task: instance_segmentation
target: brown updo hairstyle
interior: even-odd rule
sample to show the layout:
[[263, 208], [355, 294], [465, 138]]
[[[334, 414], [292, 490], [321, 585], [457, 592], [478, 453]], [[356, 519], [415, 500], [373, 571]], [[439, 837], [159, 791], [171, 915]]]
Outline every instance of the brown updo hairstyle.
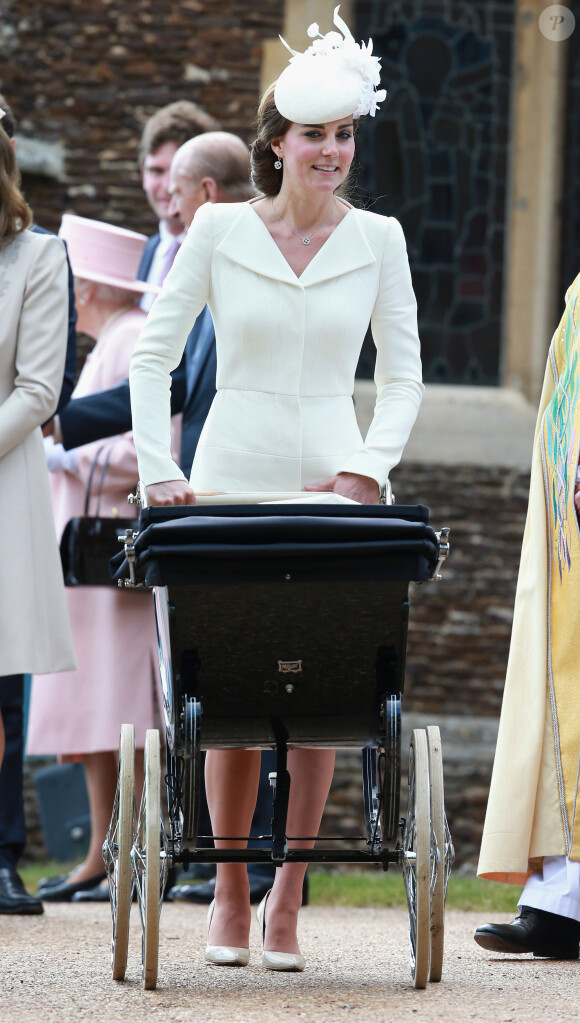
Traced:
[[276, 170], [273, 163], [278, 159], [271, 147], [273, 141], [284, 136], [290, 126], [291, 122], [280, 114], [274, 102], [275, 81], [267, 88], [262, 97], [257, 111], [257, 132], [256, 137], [251, 147], [251, 178], [255, 187], [262, 195], [274, 197], [278, 194], [282, 181], [282, 170]]
[[13, 146], [0, 121], [0, 247], [30, 225], [32, 221], [32, 213], [19, 188], [20, 182], [20, 176], [15, 157]]
[[[281, 187], [283, 172], [274, 168], [274, 163], [278, 158], [271, 148], [273, 140], [281, 138], [286, 134], [292, 122], [280, 114], [274, 102], [274, 92], [276, 83], [274, 82], [267, 88], [262, 97], [257, 112], [257, 135], [251, 147], [251, 180], [258, 192], [265, 196], [274, 198], [279, 192]], [[350, 198], [349, 191], [351, 173], [350, 171], [345, 180], [335, 192], [345, 198]]]

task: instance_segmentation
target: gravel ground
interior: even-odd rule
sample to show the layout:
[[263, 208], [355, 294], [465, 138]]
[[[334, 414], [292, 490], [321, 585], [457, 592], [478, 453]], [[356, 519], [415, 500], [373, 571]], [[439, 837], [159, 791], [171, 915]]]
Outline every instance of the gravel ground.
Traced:
[[301, 914], [300, 937], [307, 964], [304, 974], [275, 974], [260, 967], [258, 928], [254, 921], [251, 936], [252, 959], [247, 969], [232, 969], [204, 966], [205, 915], [204, 908], [166, 903], [161, 918], [159, 986], [156, 991], [142, 991], [140, 980], [140, 930], [138, 912], [134, 906], [128, 971], [125, 983], [112, 982], [109, 967], [110, 913], [107, 905], [48, 905], [43, 918], [2, 917], [2, 980], [0, 984], [0, 1023], [99, 1023], [130, 1020], [135, 1021], [263, 1023], [302, 1021], [330, 1023], [408, 1020], [440, 1021], [500, 1021], [553, 1023], [580, 1019], [580, 964], [497, 956], [477, 948], [472, 937], [481, 915], [449, 911], [447, 915], [444, 980], [418, 992], [411, 987], [408, 960], [408, 927], [406, 911], [396, 910], [307, 907]]

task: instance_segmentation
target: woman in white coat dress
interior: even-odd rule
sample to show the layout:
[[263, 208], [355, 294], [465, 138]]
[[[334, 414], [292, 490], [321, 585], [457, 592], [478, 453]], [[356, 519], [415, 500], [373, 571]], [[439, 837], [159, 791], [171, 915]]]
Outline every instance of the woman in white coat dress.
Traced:
[[[396, 220], [356, 210], [334, 194], [347, 177], [354, 154], [354, 119], [376, 108], [377, 61], [355, 44], [345, 24], [335, 15], [336, 32], [316, 41], [316, 55], [300, 54], [264, 96], [258, 114], [258, 136], [252, 148], [253, 179], [262, 197], [247, 203], [203, 206], [196, 216], [133, 355], [131, 377], [134, 432], [141, 478], [152, 504], [191, 504], [196, 491], [327, 491], [363, 503], [375, 503], [392, 467], [398, 462], [418, 411], [422, 390], [416, 310], [403, 234]], [[214, 319], [217, 349], [217, 393], [198, 445], [189, 485], [169, 454], [169, 373], [179, 361], [190, 325], [207, 301]], [[206, 787], [214, 834], [248, 835], [258, 782], [260, 752], [245, 750], [209, 751], [206, 763]], [[207, 961], [220, 964], [247, 965], [250, 910], [245, 864], [218, 865], [215, 904], [209, 908]], [[263, 965], [268, 969], [303, 970], [296, 932], [305, 865], [295, 863], [277, 870], [273, 889], [258, 911], [264, 940]], [[318, 829], [334, 768], [333, 750], [290, 749], [288, 761], [292, 782], [287, 834], [313, 835]], [[378, 396], [374, 419], [364, 443], [358, 430], [352, 400], [355, 368], [370, 320], [377, 349]]]

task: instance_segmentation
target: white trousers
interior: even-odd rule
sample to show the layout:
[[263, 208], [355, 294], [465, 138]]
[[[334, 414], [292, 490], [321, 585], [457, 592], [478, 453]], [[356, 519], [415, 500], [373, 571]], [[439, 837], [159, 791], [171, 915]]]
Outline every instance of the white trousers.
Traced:
[[517, 907], [525, 906], [546, 911], [580, 921], [580, 862], [573, 861], [563, 856], [546, 856], [543, 860], [542, 872], [535, 872], [528, 878]]

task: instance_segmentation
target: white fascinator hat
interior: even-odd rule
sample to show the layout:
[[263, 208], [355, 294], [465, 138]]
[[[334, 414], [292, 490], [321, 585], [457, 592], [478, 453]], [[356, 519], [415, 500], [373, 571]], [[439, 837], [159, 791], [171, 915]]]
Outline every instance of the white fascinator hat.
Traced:
[[380, 59], [372, 55], [372, 39], [365, 45], [356, 43], [347, 25], [338, 15], [339, 5], [334, 10], [334, 24], [339, 31], [333, 31], [321, 36], [317, 22], [311, 24], [306, 32], [315, 41], [302, 53], [291, 49], [281, 36], [281, 41], [292, 55], [288, 65], [277, 80], [274, 93], [274, 102], [280, 114], [288, 120], [303, 124], [320, 124], [351, 116], [357, 118], [370, 113], [372, 117], [386, 96], [386, 90], [376, 88], [380, 83]]

